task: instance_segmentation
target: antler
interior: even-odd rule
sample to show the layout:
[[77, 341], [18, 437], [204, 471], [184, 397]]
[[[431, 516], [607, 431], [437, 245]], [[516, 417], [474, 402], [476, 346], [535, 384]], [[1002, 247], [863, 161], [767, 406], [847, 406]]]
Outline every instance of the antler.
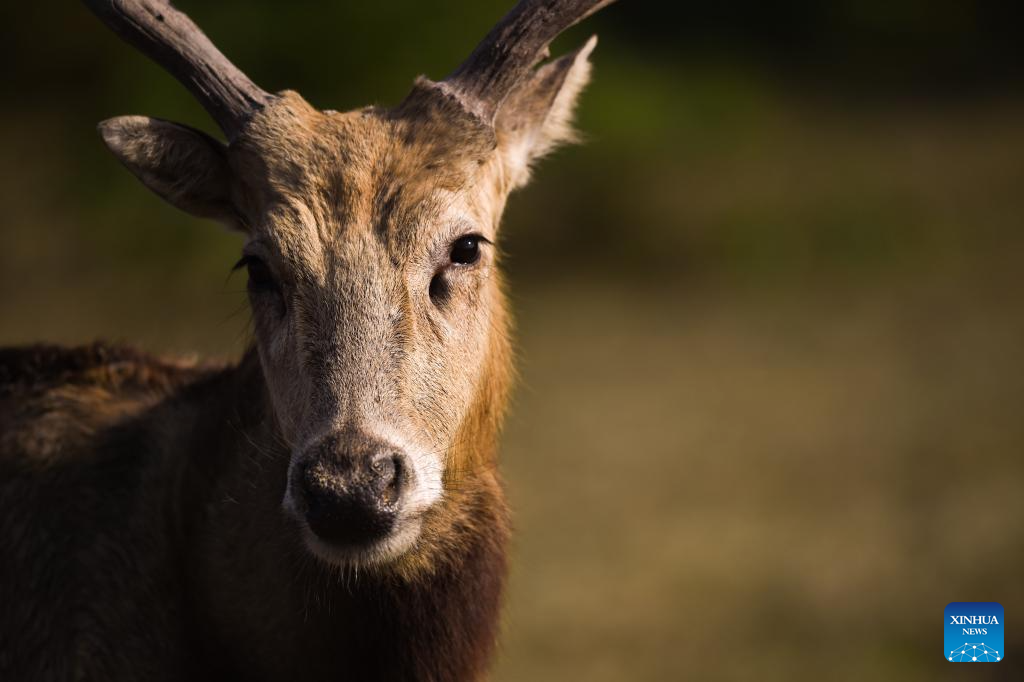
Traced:
[[506, 96], [515, 88], [537, 63], [548, 56], [548, 47], [551, 41], [566, 29], [615, 0], [521, 0], [487, 35], [466, 60], [438, 86], [443, 90], [452, 93], [472, 112], [488, 123], [492, 123], [496, 113]]
[[229, 139], [235, 138], [250, 115], [274, 98], [256, 85], [224, 56], [187, 16], [173, 7], [168, 0], [83, 0], [91, 11], [119, 36], [165, 69], [186, 87], [214, 119]]

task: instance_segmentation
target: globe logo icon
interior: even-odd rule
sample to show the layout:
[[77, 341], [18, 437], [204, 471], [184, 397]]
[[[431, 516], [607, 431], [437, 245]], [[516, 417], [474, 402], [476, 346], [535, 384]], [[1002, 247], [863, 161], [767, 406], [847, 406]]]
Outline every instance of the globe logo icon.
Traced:
[[1004, 608], [999, 602], [950, 602], [944, 610], [943, 645], [943, 658], [950, 663], [997, 663], [1003, 661], [1006, 656], [1005, 650]]
[[949, 661], [956, 662], [997, 662], [1001, 660], [1001, 656], [1000, 652], [980, 642], [981, 643], [967, 643], [950, 651], [947, 657]]

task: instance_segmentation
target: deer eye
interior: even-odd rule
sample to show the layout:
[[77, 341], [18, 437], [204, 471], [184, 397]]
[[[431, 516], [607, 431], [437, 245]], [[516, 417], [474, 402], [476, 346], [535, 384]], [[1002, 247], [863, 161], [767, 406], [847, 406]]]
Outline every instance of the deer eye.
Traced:
[[469, 265], [478, 261], [480, 257], [480, 243], [483, 238], [476, 235], [466, 235], [456, 240], [452, 246], [450, 253], [450, 259], [452, 263], [462, 265]]
[[272, 272], [266, 262], [257, 256], [246, 255], [235, 265], [234, 269], [245, 267], [248, 273], [248, 288], [252, 291], [256, 292], [263, 291], [272, 291], [277, 289], [277, 285]]

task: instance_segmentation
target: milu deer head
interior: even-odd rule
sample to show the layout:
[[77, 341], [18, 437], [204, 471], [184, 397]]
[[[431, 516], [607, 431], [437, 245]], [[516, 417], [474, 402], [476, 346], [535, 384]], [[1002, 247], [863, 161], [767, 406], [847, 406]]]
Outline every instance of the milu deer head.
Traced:
[[412, 552], [424, 530], [442, 523], [445, 497], [465, 472], [490, 467], [510, 369], [506, 313], [496, 254], [501, 213], [510, 192], [526, 183], [532, 162], [572, 137], [570, 120], [577, 97], [587, 80], [595, 37], [574, 53], [543, 64], [549, 43], [562, 31], [612, 0], [523, 0], [493, 28], [463, 64], [441, 82], [420, 78], [402, 104], [390, 109], [371, 107], [346, 113], [316, 110], [295, 92], [265, 93], [224, 57], [187, 17], [162, 0], [85, 0], [92, 10], [116, 33], [168, 70], [197, 98], [227, 136], [226, 144], [184, 125], [140, 116], [115, 117], [100, 124], [101, 136], [117, 158], [151, 190], [187, 213], [219, 220], [246, 237], [239, 267], [246, 267], [258, 355], [277, 430], [291, 452], [282, 504], [315, 556], [333, 564], [380, 564]]

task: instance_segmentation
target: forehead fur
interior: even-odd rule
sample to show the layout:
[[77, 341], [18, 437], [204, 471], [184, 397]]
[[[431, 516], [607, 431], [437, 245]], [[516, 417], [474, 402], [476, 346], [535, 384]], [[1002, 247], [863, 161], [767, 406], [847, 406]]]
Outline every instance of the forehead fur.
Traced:
[[[288, 207], [311, 212], [324, 240], [334, 240], [342, 230], [359, 227], [375, 230], [390, 238], [401, 238], [401, 229], [422, 223], [423, 212], [440, 211], [453, 196], [471, 197], [492, 184], [489, 174], [494, 171], [495, 134], [447, 103], [411, 97], [398, 109], [367, 108], [345, 113], [317, 111], [295, 92], [286, 92], [252, 119], [242, 136], [231, 145], [231, 163], [243, 183], [241, 203], [254, 211], [265, 211], [270, 207]], [[486, 190], [477, 200], [490, 204]]]

